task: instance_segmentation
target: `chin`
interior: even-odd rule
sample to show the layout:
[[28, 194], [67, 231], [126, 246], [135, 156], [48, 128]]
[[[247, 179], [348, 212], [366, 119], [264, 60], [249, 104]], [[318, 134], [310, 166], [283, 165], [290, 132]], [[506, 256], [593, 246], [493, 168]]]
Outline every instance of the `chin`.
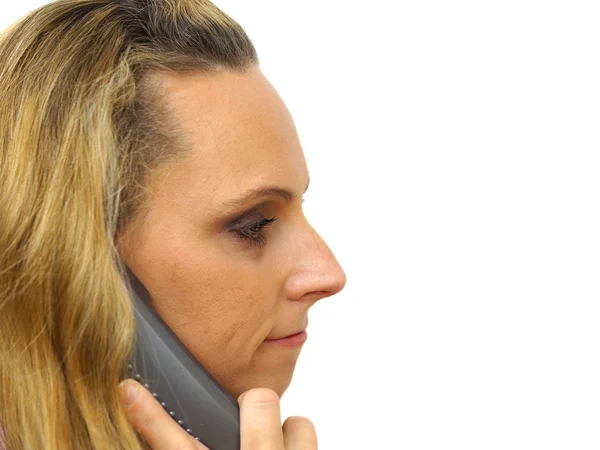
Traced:
[[268, 357], [257, 357], [251, 364], [238, 366], [234, 370], [225, 368], [224, 367], [221, 373], [215, 373], [215, 377], [230, 394], [236, 399], [243, 393], [254, 388], [267, 388], [273, 390], [281, 398], [291, 384], [295, 370], [297, 361], [297, 355], [287, 355], [286, 359], [277, 354], [275, 358], [268, 354]]
[[283, 382], [274, 385], [269, 388], [273, 390], [279, 395], [280, 399], [287, 390], [291, 383], [291, 376], [290, 378]]
[[243, 393], [254, 388], [268, 388], [277, 393], [280, 398], [281, 398], [291, 384], [293, 372], [289, 373], [283, 374], [280, 373], [268, 376], [257, 376], [240, 380], [228, 389], [225, 385], [227, 391], [236, 399]]
[[280, 399], [287, 390], [291, 384], [293, 377], [295, 369], [295, 362], [292, 366], [287, 368], [276, 372], [269, 377], [265, 377], [262, 381], [262, 386], [260, 383], [253, 387], [264, 387], [269, 388], [276, 392]]

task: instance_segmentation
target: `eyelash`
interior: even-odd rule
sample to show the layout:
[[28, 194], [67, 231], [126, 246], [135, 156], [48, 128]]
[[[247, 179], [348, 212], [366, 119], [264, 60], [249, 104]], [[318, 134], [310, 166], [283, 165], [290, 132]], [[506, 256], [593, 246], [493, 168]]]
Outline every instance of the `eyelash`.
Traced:
[[[266, 236], [260, 231], [265, 227], [270, 225], [277, 220], [276, 216], [269, 219], [264, 218], [264, 219], [247, 227], [239, 229], [233, 231], [237, 234], [240, 241], [248, 241], [254, 246], [260, 248], [264, 247], [266, 243]], [[305, 199], [303, 196], [302, 203], [304, 203]]]
[[247, 240], [253, 245], [257, 247], [263, 247], [266, 242], [266, 236], [260, 231], [265, 227], [271, 224], [277, 220], [276, 216], [267, 220], [266, 218], [258, 222], [247, 227], [236, 230], [235, 231], [241, 241]]

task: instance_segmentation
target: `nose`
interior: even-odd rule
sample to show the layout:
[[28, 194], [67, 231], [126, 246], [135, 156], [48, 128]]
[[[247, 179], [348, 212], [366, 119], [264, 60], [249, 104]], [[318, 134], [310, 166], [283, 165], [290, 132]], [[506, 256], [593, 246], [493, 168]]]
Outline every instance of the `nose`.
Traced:
[[286, 293], [288, 298], [294, 300], [309, 300], [314, 303], [321, 299], [335, 295], [345, 287], [347, 279], [345, 272], [328, 246], [320, 235], [308, 224], [309, 230], [305, 238], [299, 241], [293, 264], [292, 272], [286, 281]]

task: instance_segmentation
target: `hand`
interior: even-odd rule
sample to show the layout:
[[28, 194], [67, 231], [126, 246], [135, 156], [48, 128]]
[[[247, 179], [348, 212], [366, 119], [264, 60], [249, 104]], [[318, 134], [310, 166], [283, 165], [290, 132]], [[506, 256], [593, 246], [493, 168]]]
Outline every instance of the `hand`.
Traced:
[[[315, 429], [310, 419], [291, 415], [281, 426], [280, 405], [280, 398], [272, 389], [262, 388], [254, 388], [242, 394], [238, 399], [240, 407], [240, 432], [241, 450], [316, 450], [318, 446]], [[154, 450], [210, 450], [185, 432], [169, 415], [148, 390], [135, 381], [130, 379], [120, 383], [123, 402], [130, 422]]]

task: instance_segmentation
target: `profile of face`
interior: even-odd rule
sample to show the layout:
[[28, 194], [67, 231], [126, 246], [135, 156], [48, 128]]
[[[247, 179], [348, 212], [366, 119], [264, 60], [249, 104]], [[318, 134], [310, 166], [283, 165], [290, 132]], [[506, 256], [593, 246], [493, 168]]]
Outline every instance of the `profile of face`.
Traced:
[[302, 345], [282, 345], [277, 339], [297, 333], [308, 326], [308, 310], [319, 300], [337, 294], [346, 284], [346, 275], [329, 248], [304, 217], [301, 199], [309, 183], [309, 173], [293, 120], [283, 101], [257, 66], [243, 74], [224, 71], [216, 75], [160, 74], [157, 82], [170, 110], [185, 131], [187, 141], [193, 144], [184, 157], [151, 173], [151, 193], [149, 213], [133, 227], [129, 237], [126, 229], [119, 251], [124, 260], [148, 290], [154, 308], [184, 344], [231, 395], [236, 397], [252, 387], [268, 387], [282, 395], [289, 386]]

